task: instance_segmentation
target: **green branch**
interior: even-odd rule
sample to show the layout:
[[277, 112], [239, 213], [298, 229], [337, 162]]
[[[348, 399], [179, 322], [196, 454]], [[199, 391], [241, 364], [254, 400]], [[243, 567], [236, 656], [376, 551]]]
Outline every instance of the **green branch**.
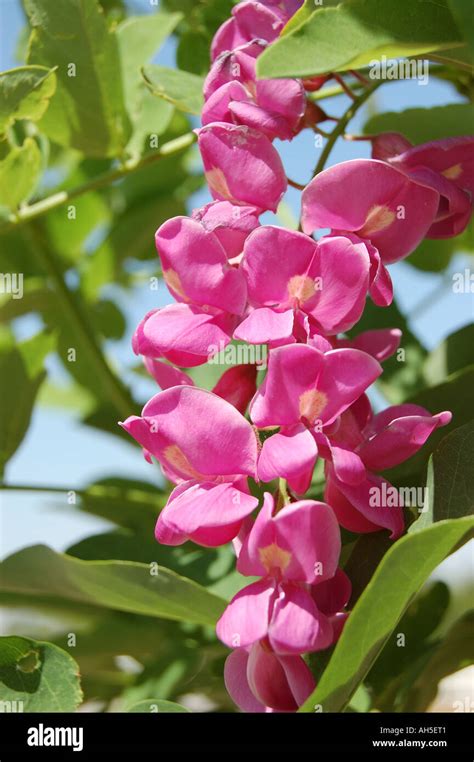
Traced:
[[64, 190], [19, 209], [17, 212], [13, 212], [4, 224], [0, 225], [0, 234], [34, 219], [75, 199], [90, 191], [105, 187], [116, 181], [121, 179], [134, 172], [152, 164], [167, 156], [177, 153], [189, 147], [196, 139], [194, 133], [188, 133], [166, 143], [157, 150], [147, 154], [141, 158], [127, 161], [115, 169], [110, 170], [71, 190]]
[[356, 97], [345, 112], [338, 121], [337, 125], [331, 133], [323, 149], [320, 157], [313, 174], [313, 177], [323, 170], [333, 148], [338, 138], [343, 135], [348, 124], [355, 115], [359, 109], [382, 83], [380, 80], [365, 89], [361, 94]]

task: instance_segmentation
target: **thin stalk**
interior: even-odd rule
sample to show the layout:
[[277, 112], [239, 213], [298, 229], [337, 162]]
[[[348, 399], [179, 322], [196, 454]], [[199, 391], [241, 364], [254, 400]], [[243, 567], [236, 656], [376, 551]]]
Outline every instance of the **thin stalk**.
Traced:
[[92, 190], [97, 190], [107, 186], [114, 182], [123, 178], [130, 174], [154, 163], [165, 157], [183, 150], [190, 146], [196, 139], [194, 133], [188, 133], [166, 143], [158, 149], [138, 159], [129, 160], [118, 167], [108, 171], [71, 190], [60, 191], [30, 205], [26, 205], [10, 215], [6, 222], [0, 226], [0, 234], [32, 220], [77, 198]]

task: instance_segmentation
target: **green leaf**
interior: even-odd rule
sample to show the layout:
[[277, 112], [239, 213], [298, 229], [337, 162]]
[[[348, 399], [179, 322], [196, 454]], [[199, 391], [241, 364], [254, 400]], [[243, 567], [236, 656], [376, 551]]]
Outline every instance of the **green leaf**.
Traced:
[[474, 511], [474, 495], [473, 486], [474, 464], [474, 420], [467, 424], [456, 429], [444, 437], [432, 454], [429, 467], [425, 502], [422, 515], [410, 528], [408, 532], [415, 532], [434, 522], [472, 515]]
[[[438, 684], [443, 678], [456, 672], [474, 663], [474, 612], [470, 611], [465, 614], [448, 632], [437, 648], [432, 651], [430, 658], [426, 660], [423, 668], [412, 683], [407, 697], [402, 708], [403, 712], [424, 712], [436, 697]], [[458, 700], [453, 701], [451, 711], [466, 711], [464, 696], [460, 696]]]
[[48, 107], [50, 99], [56, 90], [56, 76], [53, 69], [40, 66], [24, 66], [0, 73], [0, 135], [5, 133], [16, 120], [25, 119], [36, 121], [40, 119]]
[[383, 559], [348, 619], [328, 665], [322, 676], [317, 688], [299, 711], [309, 712], [314, 711], [315, 704], [321, 706], [324, 712], [340, 711], [345, 707], [381, 651], [414, 595], [444, 558], [469, 539], [474, 529], [474, 518], [463, 518], [438, 523], [420, 532], [405, 536], [396, 542]]
[[181, 705], [167, 700], [151, 699], [138, 702], [128, 709], [128, 713], [189, 713], [190, 710], [187, 709]]
[[202, 94], [204, 79], [198, 75], [157, 65], [148, 65], [143, 68], [143, 76], [146, 84], [152, 93], [174, 105], [179, 110], [197, 115], [201, 113], [203, 102]]
[[117, 27], [117, 38], [119, 49], [123, 82], [127, 105], [132, 118], [139, 107], [141, 76], [141, 68], [147, 63], [162, 44], [168, 35], [172, 33], [181, 18], [181, 14], [177, 13], [171, 14], [158, 13], [151, 15], [129, 17]]
[[471, 0], [448, 0], [448, 5], [454, 18], [460, 32], [470, 48], [471, 62], [473, 62], [474, 50], [474, 29], [472, 7]]
[[27, 137], [22, 145], [13, 147], [0, 164], [0, 205], [14, 210], [31, 196], [37, 186], [42, 166], [42, 159], [40, 150], [36, 141], [32, 137]]
[[436, 347], [428, 356], [425, 360], [423, 367], [423, 375], [426, 380], [426, 385], [433, 385], [445, 381], [448, 376], [462, 370], [469, 365], [474, 365], [474, 324], [468, 324], [449, 336]]
[[442, 2], [436, 4], [428, 0], [400, 0], [396, 4], [391, 0], [349, 0], [335, 7], [321, 8], [314, 11], [304, 23], [272, 44], [258, 59], [257, 72], [260, 77], [304, 77], [336, 71], [345, 71], [364, 67], [382, 56], [393, 58], [418, 55], [432, 51], [452, 47], [461, 42], [462, 38], [446, 5]]
[[57, 66], [57, 89], [48, 109], [40, 122], [41, 129], [54, 141], [63, 146], [76, 148], [88, 156], [105, 157], [115, 157], [121, 154], [130, 134], [130, 124], [125, 110], [117, 41], [116, 37], [109, 32], [103, 13], [96, 0], [57, 0], [53, 5], [47, 0], [25, 0], [25, 8], [33, 28], [29, 45], [28, 61], [50, 67]]
[[[422, 143], [450, 137], [465, 136], [471, 134], [474, 121], [474, 104], [468, 103], [454, 103], [444, 106], [438, 106], [430, 108], [412, 108], [397, 112], [387, 112], [371, 116], [365, 124], [363, 128], [364, 133], [369, 135], [384, 132], [400, 132], [414, 144]], [[435, 242], [429, 240], [430, 244]]]
[[[51, 643], [33, 640], [16, 636], [0, 637], [0, 697], [1, 711], [33, 712], [74, 712], [82, 700], [78, 665], [69, 654]], [[8, 702], [14, 702], [12, 709]]]
[[[410, 679], [415, 661], [429, 652], [433, 642], [433, 633], [440, 625], [449, 606], [450, 596], [448, 587], [442, 582], [435, 582], [415, 598], [396, 627], [384, 647], [379, 657], [366, 678], [365, 684], [369, 685], [374, 696], [373, 706], [381, 711], [390, 711], [399, 710], [407, 684]], [[403, 642], [399, 639], [403, 634]]]
[[158, 573], [153, 573], [153, 568], [145, 564], [123, 561], [83, 561], [64, 554], [57, 553], [45, 546], [37, 545], [22, 550], [3, 561], [0, 568], [0, 585], [2, 591], [28, 595], [35, 594], [76, 601], [116, 610], [213, 626], [225, 607], [225, 601], [190, 580], [162, 567], [158, 567]]
[[11, 334], [2, 332], [0, 334], [0, 376], [2, 380], [2, 392], [0, 396], [0, 419], [2, 423], [0, 430], [0, 472], [22, 442], [28, 428], [34, 404], [39, 388], [45, 377], [43, 366], [45, 357], [53, 348], [54, 336], [42, 333], [16, 346]]

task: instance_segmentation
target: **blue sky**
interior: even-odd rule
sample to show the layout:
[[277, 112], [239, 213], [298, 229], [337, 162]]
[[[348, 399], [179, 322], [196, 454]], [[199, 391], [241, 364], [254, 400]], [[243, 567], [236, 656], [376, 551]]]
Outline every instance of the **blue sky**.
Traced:
[[[154, 480], [157, 472], [143, 460], [138, 447], [124, 443], [115, 438], [80, 425], [74, 412], [51, 408], [37, 408], [27, 436], [7, 467], [7, 482], [79, 488], [103, 476], [113, 475]], [[3, 493], [0, 517], [2, 533], [0, 550], [2, 557], [28, 544], [43, 542], [62, 550], [75, 541], [106, 528], [109, 524], [93, 517], [83, 516], [68, 508], [65, 497], [31, 493]], [[454, 295], [448, 281], [440, 294], [442, 275], [422, 273], [402, 262], [390, 267], [398, 305], [409, 318], [411, 327], [428, 348], [432, 348], [453, 331], [471, 321], [474, 313], [472, 295]], [[397, 111], [410, 107], [443, 105], [461, 100], [452, 87], [431, 77], [428, 86], [421, 86], [413, 81], [391, 83], [379, 89], [369, 105], [370, 111]], [[148, 309], [164, 304], [169, 298], [164, 288], [157, 294], [145, 285], [119, 297], [127, 320], [127, 332], [124, 339], [109, 346], [111, 356], [119, 363], [129, 363], [131, 356], [130, 339], [136, 324]], [[296, 181], [306, 182], [318, 157], [313, 134], [307, 133], [292, 142], [278, 145], [289, 176]], [[18, 65], [15, 56], [16, 42], [24, 21], [19, 0], [0, 0], [0, 20], [3, 31], [0, 52], [1, 71]], [[340, 140], [331, 156], [330, 165], [351, 158], [369, 156], [369, 148], [367, 143], [352, 143]], [[155, 391], [152, 385], [129, 375], [135, 395], [143, 401]], [[168, 42], [155, 60], [165, 65], [174, 64], [174, 43]], [[454, 559], [443, 567], [456, 575], [466, 574], [465, 553], [457, 563]], [[360, 132], [369, 112], [366, 106], [349, 126], [352, 133]], [[347, 98], [342, 96], [326, 106], [329, 113], [336, 115], [347, 107]], [[296, 217], [299, 213], [299, 192], [290, 188], [286, 199]], [[190, 209], [210, 200], [204, 189], [190, 199]], [[149, 0], [137, 0], [130, 4], [134, 12], [150, 12]], [[30, 334], [37, 329], [36, 323], [30, 319], [20, 326], [21, 334]], [[467, 265], [460, 255], [452, 262], [451, 271], [460, 271]], [[49, 366], [53, 375], [60, 379], [61, 373], [53, 361]], [[436, 299], [428, 299], [436, 292]], [[417, 309], [424, 302], [424, 310]]]

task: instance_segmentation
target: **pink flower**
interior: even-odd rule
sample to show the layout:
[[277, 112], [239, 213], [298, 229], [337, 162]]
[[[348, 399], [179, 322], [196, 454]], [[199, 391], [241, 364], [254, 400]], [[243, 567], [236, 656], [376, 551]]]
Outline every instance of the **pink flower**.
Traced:
[[211, 57], [213, 61], [222, 52], [232, 50], [245, 43], [257, 39], [270, 42], [276, 39], [286, 23], [302, 4], [302, 0], [283, 0], [283, 2], [268, 0], [257, 2], [251, 1], [238, 3], [232, 10], [232, 18], [227, 20], [217, 31], [214, 37], [211, 48]]
[[332, 228], [333, 232], [346, 231], [356, 233], [359, 238], [369, 240], [378, 251], [383, 262], [389, 264], [405, 257], [414, 250], [426, 235], [437, 215], [440, 199], [439, 193], [422, 178], [413, 178], [390, 164], [372, 159], [358, 159], [343, 162], [324, 171], [315, 177], [304, 190], [302, 196], [302, 229], [309, 234], [319, 228]]
[[143, 447], [148, 461], [153, 456], [160, 462], [165, 476], [178, 485], [171, 495], [157, 522], [155, 535], [159, 542], [173, 545], [182, 543], [188, 539], [205, 546], [216, 546], [226, 543], [238, 534], [244, 519], [256, 506], [258, 501], [248, 493], [247, 476], [256, 476], [257, 440], [251, 425], [230, 403], [210, 392], [190, 386], [176, 386], [159, 393], [146, 404], [140, 416], [131, 416], [121, 425]]
[[[242, 364], [228, 368], [222, 375], [212, 390], [213, 393], [229, 402], [244, 415], [248, 405], [256, 391], [256, 384], [257, 366], [253, 364]], [[162, 390], [175, 386], [184, 385], [194, 386], [194, 381], [189, 375], [169, 364], [149, 358], [145, 358], [145, 365], [150, 374], [154, 377]]]
[[393, 406], [374, 416], [367, 398], [363, 396], [342, 415], [339, 427], [325, 440], [321, 434], [316, 434], [320, 454], [327, 459], [326, 473], [327, 479], [325, 498], [334, 509], [341, 525], [348, 530], [356, 532], [370, 532], [385, 528], [389, 529], [394, 540], [404, 529], [403, 501], [394, 487], [376, 473], [401, 464], [418, 451], [435, 429], [448, 424], [451, 419], [451, 413], [445, 412], [433, 415], [420, 406], [409, 404]]
[[192, 303], [199, 306], [209, 306], [236, 315], [241, 315], [244, 311], [247, 299], [247, 290], [245, 278], [241, 270], [229, 264], [226, 252], [219, 239], [213, 231], [209, 231], [197, 220], [182, 216], [167, 220], [157, 231], [155, 237], [156, 247], [162, 263], [163, 276], [170, 292], [178, 302]]
[[227, 201], [214, 201], [192, 212], [192, 218], [200, 222], [204, 229], [214, 234], [222, 246], [229, 260], [235, 260], [241, 255], [246, 237], [259, 225], [258, 216], [259, 210], [254, 207], [234, 205]]
[[350, 339], [333, 339], [333, 343], [335, 347], [340, 348], [348, 347], [360, 350], [372, 356], [379, 362], [383, 362], [395, 353], [400, 344], [402, 333], [399, 329], [394, 328], [392, 329], [377, 329], [365, 331]]
[[203, 364], [230, 342], [233, 331], [238, 322], [237, 316], [216, 308], [198, 306], [182, 303], [178, 303], [148, 312], [137, 328], [132, 340], [132, 346], [135, 353], [151, 358], [162, 357], [174, 364], [183, 367], [191, 367]]
[[474, 193], [474, 137], [449, 138], [413, 146], [403, 136], [396, 133], [377, 136], [373, 142], [373, 154], [382, 157], [393, 166], [403, 171], [411, 178], [436, 190], [440, 194], [439, 206], [434, 222], [425, 235], [430, 238], [446, 238], [460, 234], [468, 224], [472, 211], [472, 197]]
[[338, 417], [353, 404], [368, 387], [382, 372], [380, 365], [372, 356], [355, 349], [337, 349], [323, 353], [311, 345], [295, 344], [271, 350], [269, 360], [268, 371], [250, 406], [251, 419], [258, 428], [281, 427], [280, 431], [265, 439], [258, 462], [258, 476], [264, 481], [270, 481], [280, 476], [286, 478], [291, 488], [298, 494], [303, 494], [309, 487], [318, 452], [315, 435], [318, 430], [324, 431], [337, 421]]
[[237, 570], [244, 575], [263, 577], [236, 594], [217, 623], [217, 635], [229, 647], [246, 647], [265, 638], [276, 653], [295, 654], [327, 648], [334, 638], [330, 619], [319, 610], [308, 586], [324, 582], [336, 574], [341, 545], [338, 523], [331, 508], [326, 504], [313, 501], [300, 501], [286, 506], [274, 516], [274, 501], [270, 494], [266, 492], [263, 506], [242, 545], [237, 563]]
[[204, 94], [206, 101], [202, 114], [203, 126], [212, 122], [225, 122], [246, 125], [264, 133], [271, 141], [275, 138], [290, 139], [302, 128], [306, 107], [306, 94], [301, 82], [294, 79], [256, 79], [255, 60], [265, 47], [263, 40], [255, 40], [234, 50], [223, 53], [216, 59], [206, 79], [204, 86]]
[[286, 175], [279, 155], [267, 137], [256, 130], [243, 126], [230, 125], [223, 122], [215, 122], [197, 130], [199, 147], [201, 152], [206, 178], [212, 195], [216, 200], [226, 200], [235, 203], [254, 206], [261, 210], [275, 211], [287, 187]]
[[270, 343], [274, 345], [292, 342], [299, 338], [304, 342], [311, 333], [335, 334], [349, 329], [357, 322], [363, 312], [368, 289], [372, 292], [378, 304], [391, 301], [391, 281], [379, 273], [380, 261], [373, 247], [352, 235], [327, 236], [317, 242], [301, 233], [274, 226], [262, 226], [246, 239], [241, 267], [247, 279], [249, 300], [254, 309], [235, 331], [234, 337], [252, 343]]
[[299, 655], [281, 655], [274, 653], [266, 643], [256, 643], [248, 649], [241, 648], [234, 651], [227, 658], [224, 670], [224, 678], [227, 690], [235, 703], [243, 712], [283, 712], [296, 711], [315, 689], [315, 681], [308, 666]]

